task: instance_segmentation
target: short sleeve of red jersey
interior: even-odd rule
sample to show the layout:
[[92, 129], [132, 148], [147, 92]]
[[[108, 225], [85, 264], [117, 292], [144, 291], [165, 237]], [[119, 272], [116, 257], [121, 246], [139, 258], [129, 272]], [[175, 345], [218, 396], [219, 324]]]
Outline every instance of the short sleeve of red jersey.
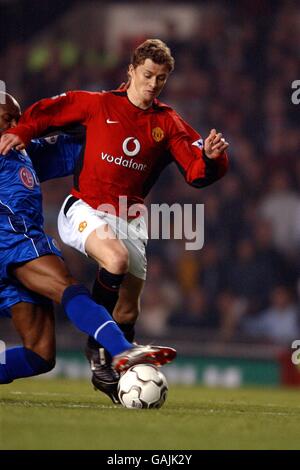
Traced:
[[50, 98], [45, 98], [35, 103], [27, 109], [21, 117], [17, 126], [5, 132], [18, 135], [23, 142], [27, 145], [31, 139], [41, 136], [50, 128], [57, 127], [61, 127], [66, 125], [75, 123], [86, 124], [93, 113], [97, 112], [97, 109], [100, 105], [101, 93], [97, 93], [81, 91], [72, 91]]
[[209, 159], [205, 154], [203, 150], [203, 140], [200, 135], [179, 116], [174, 110], [169, 111], [168, 149], [184, 177], [189, 184], [196, 187], [204, 187], [209, 185], [221, 178], [226, 173], [228, 166], [228, 159], [225, 152], [216, 159]]

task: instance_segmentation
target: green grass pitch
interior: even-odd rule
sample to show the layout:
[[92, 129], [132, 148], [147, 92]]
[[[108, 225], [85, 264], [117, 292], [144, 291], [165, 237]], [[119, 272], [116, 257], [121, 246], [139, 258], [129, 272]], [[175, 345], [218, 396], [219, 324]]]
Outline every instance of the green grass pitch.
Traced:
[[128, 410], [119, 406], [115, 406], [103, 395], [93, 391], [88, 381], [42, 379], [18, 380], [10, 385], [0, 385], [0, 449], [107, 449], [111, 450], [210, 449], [300, 449], [300, 410], [299, 391], [283, 389], [217, 389], [198, 387], [170, 386], [167, 402], [160, 410]]

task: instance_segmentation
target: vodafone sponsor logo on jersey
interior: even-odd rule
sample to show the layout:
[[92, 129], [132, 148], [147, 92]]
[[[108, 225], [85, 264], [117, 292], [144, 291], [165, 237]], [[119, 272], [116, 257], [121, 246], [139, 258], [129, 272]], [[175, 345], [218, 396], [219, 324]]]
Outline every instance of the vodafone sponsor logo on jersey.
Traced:
[[[101, 159], [108, 163], [112, 163], [116, 165], [132, 169], [138, 171], [145, 171], [147, 167], [147, 164], [139, 163], [135, 162], [133, 158], [127, 158], [123, 155], [117, 157], [101, 151]], [[127, 157], [135, 157], [139, 152], [141, 148], [141, 145], [137, 138], [133, 137], [129, 137], [124, 140], [122, 145], [122, 149], [124, 153]]]

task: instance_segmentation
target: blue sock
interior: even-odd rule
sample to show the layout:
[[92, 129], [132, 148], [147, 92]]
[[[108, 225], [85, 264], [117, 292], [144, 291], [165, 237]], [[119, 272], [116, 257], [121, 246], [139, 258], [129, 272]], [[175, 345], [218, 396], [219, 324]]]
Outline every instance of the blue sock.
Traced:
[[32, 351], [23, 347], [17, 347], [6, 350], [6, 364], [0, 364], [0, 384], [6, 384], [11, 382], [15, 379], [33, 376], [41, 374], [50, 371], [53, 367], [54, 363], [50, 363], [45, 360], [40, 356]]
[[62, 300], [62, 305], [66, 313], [73, 324], [82, 331], [93, 337], [97, 341], [113, 356], [133, 347], [126, 339], [123, 333], [106, 309], [102, 306], [97, 304], [93, 301], [87, 288], [82, 285], [72, 285], [65, 289]]

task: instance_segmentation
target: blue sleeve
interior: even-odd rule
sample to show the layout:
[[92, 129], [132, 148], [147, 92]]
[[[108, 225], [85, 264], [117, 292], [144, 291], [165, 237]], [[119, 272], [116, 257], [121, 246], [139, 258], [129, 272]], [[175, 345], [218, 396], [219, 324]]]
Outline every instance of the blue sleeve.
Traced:
[[32, 161], [35, 170], [40, 181], [43, 182], [52, 179], [66, 176], [74, 174], [75, 169], [82, 153], [83, 143], [81, 138], [63, 134], [40, 139], [32, 140], [26, 149], [28, 154]]

